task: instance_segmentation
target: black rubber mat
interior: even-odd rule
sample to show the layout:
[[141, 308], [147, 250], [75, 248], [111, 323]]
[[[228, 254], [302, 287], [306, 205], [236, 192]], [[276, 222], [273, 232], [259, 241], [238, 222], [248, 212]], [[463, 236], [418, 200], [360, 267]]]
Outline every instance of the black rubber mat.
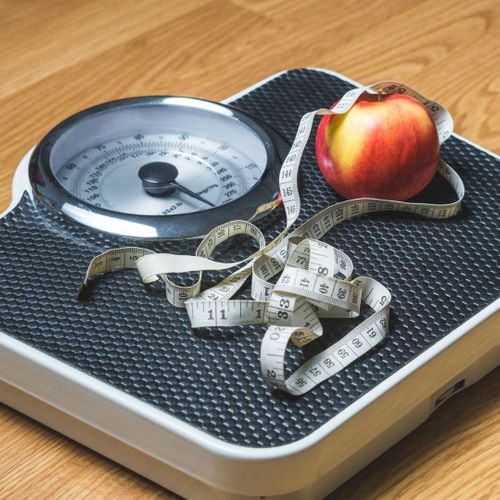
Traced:
[[[91, 233], [34, 207], [26, 195], [14, 211], [0, 221], [0, 330], [227, 442], [256, 447], [278, 446], [306, 436], [494, 300], [497, 295], [498, 252], [495, 245], [498, 208], [498, 159], [452, 136], [442, 147], [445, 159], [461, 174], [467, 190], [461, 214], [450, 220], [432, 221], [405, 214], [372, 215], [338, 225], [324, 239], [353, 257], [356, 275], [370, 275], [385, 284], [393, 294], [390, 335], [383, 344], [303, 397], [295, 398], [270, 389], [262, 380], [259, 367], [259, 350], [263, 327], [191, 331], [185, 311], [169, 306], [159, 291], [145, 290], [135, 272], [119, 272], [103, 276], [96, 284], [90, 302], [81, 303], [74, 299], [89, 260], [97, 253], [126, 242]], [[303, 112], [330, 105], [352, 86], [333, 76], [313, 70], [293, 70], [274, 79], [237, 101], [237, 105], [259, 116], [291, 140]], [[315, 164], [313, 140], [308, 145], [302, 167], [303, 221], [340, 198], [325, 184]], [[354, 324], [347, 321], [327, 321], [325, 336], [302, 351], [294, 349], [289, 357], [292, 365], [330, 344]], [[438, 201], [450, 199], [450, 190], [437, 178], [421, 197]], [[259, 223], [269, 238], [283, 227], [283, 213], [279, 211]], [[154, 248], [179, 253], [194, 252], [195, 242], [157, 244]], [[245, 245], [226, 245], [226, 258], [233, 260], [245, 254]]]

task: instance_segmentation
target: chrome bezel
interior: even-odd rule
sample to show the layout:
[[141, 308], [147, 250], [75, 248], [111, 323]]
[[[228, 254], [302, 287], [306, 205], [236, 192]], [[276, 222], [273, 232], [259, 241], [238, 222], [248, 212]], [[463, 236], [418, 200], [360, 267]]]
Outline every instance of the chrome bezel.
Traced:
[[[279, 170], [289, 148], [287, 141], [277, 132], [257, 118], [248, 113], [229, 105], [193, 98], [170, 96], [149, 96], [123, 99], [104, 103], [84, 110], [66, 119], [49, 132], [37, 146], [30, 160], [29, 175], [32, 188], [37, 197], [54, 212], [93, 229], [102, 232], [139, 239], [181, 239], [201, 237], [217, 226], [234, 219], [243, 219], [248, 220], [254, 216], [256, 208], [275, 199], [279, 192]], [[73, 127], [89, 117], [105, 112], [131, 106], [158, 106], [169, 107], [197, 107], [207, 112], [223, 115], [227, 119], [236, 120], [251, 129], [263, 143], [267, 156], [267, 163], [262, 177], [252, 189], [238, 199], [217, 207], [194, 213], [173, 215], [146, 215], [128, 214], [97, 207], [81, 200], [66, 190], [57, 179], [51, 164], [51, 153], [61, 137]]]

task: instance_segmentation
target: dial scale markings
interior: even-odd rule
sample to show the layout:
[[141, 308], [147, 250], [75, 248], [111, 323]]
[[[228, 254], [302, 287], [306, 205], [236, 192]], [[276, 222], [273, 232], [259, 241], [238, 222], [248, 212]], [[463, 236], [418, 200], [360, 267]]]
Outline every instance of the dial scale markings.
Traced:
[[97, 207], [128, 213], [148, 215], [165, 215], [197, 212], [209, 209], [207, 205], [179, 191], [164, 197], [152, 197], [143, 191], [137, 173], [142, 165], [154, 161], [164, 161], [176, 165], [179, 171], [178, 183], [206, 198], [215, 205], [220, 205], [236, 200], [248, 192], [260, 179], [264, 170], [243, 153], [230, 146], [187, 134], [171, 133], [161, 134], [137, 134], [131, 137], [124, 137], [88, 148], [72, 158], [64, 164], [58, 173], [59, 180], [65, 189], [78, 198]]

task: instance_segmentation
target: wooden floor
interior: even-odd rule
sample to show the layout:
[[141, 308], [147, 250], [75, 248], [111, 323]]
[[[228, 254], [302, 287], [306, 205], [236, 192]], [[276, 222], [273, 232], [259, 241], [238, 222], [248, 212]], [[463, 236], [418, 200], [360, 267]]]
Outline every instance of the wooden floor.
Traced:
[[[21, 157], [54, 124], [83, 107], [114, 98], [144, 94], [194, 95], [218, 101], [275, 72], [299, 66], [327, 67], [364, 83], [393, 79], [405, 82], [448, 107], [454, 117], [456, 132], [500, 154], [500, 3], [496, 0], [459, 1], [455, 0], [332, 1], [322, 0], [199, 0], [165, 1], [109, 0], [70, 1], [0, 0], [0, 212], [9, 204], [12, 173]], [[500, 498], [500, 369], [440, 408], [427, 422], [336, 491], [335, 498]], [[11, 410], [0, 405], [0, 498], [143, 498], [168, 497], [172, 494]]]

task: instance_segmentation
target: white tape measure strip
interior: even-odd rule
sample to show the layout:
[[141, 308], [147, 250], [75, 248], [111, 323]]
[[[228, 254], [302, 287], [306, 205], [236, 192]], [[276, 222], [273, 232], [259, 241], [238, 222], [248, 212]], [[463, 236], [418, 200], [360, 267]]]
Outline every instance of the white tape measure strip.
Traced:
[[371, 307], [375, 312], [340, 340], [328, 348], [307, 361], [287, 378], [285, 374], [285, 356], [287, 344], [298, 335], [308, 334], [308, 329], [295, 326], [279, 326], [273, 325], [268, 328], [261, 345], [261, 369], [263, 377], [270, 385], [295, 395], [303, 394], [333, 375], [363, 355], [385, 338], [388, 332], [389, 318], [389, 308], [391, 296], [388, 290], [378, 282], [368, 277], [358, 277], [351, 283], [358, 288], [363, 295], [363, 303]]
[[[296, 136], [280, 171], [279, 182], [287, 223], [281, 234], [267, 245], [264, 236], [258, 228], [248, 221], [231, 221], [215, 228], [202, 240], [194, 255], [158, 254], [146, 249], [131, 247], [109, 250], [94, 258], [89, 265], [82, 288], [95, 275], [113, 270], [137, 267], [144, 284], [160, 279], [165, 282], [167, 300], [175, 306], [186, 308], [193, 328], [235, 326], [254, 324], [270, 325], [262, 341], [261, 354], [261, 368], [264, 379], [273, 386], [295, 395], [303, 394], [357, 359], [385, 338], [388, 333], [390, 293], [383, 285], [368, 277], [351, 278], [353, 267], [351, 259], [342, 252], [318, 240], [327, 232], [341, 222], [369, 213], [385, 211], [411, 212], [429, 218], [448, 218], [458, 213], [464, 194], [464, 186], [458, 174], [440, 158], [438, 172], [451, 184], [457, 195], [457, 200], [447, 204], [415, 203], [366, 198], [347, 200], [325, 208], [289, 234], [300, 213], [300, 194], [298, 188], [298, 173], [302, 156], [313, 126], [315, 116], [346, 113], [364, 92], [384, 94], [405, 93], [415, 98], [427, 107], [436, 125], [440, 144], [452, 133], [453, 122], [447, 110], [435, 102], [427, 99], [409, 87], [396, 82], [381, 82], [368, 87], [349, 91], [330, 109], [321, 109], [307, 113], [301, 119]], [[300, 347], [322, 335], [321, 317], [358, 317], [362, 304], [372, 308], [374, 313], [335, 344], [306, 362], [287, 378], [285, 371], [285, 353], [289, 341]], [[234, 236], [243, 234], [250, 236], [259, 243], [259, 250], [244, 260], [232, 263], [217, 262], [209, 258], [217, 246]], [[234, 267], [240, 268], [213, 287], [201, 292], [202, 271], [230, 269]], [[198, 280], [190, 286], [177, 285], [167, 275], [198, 271]], [[252, 300], [229, 300], [244, 284], [252, 276]], [[269, 281], [280, 272], [279, 280], [274, 285]], [[258, 208], [256, 213], [269, 209], [267, 204]]]

